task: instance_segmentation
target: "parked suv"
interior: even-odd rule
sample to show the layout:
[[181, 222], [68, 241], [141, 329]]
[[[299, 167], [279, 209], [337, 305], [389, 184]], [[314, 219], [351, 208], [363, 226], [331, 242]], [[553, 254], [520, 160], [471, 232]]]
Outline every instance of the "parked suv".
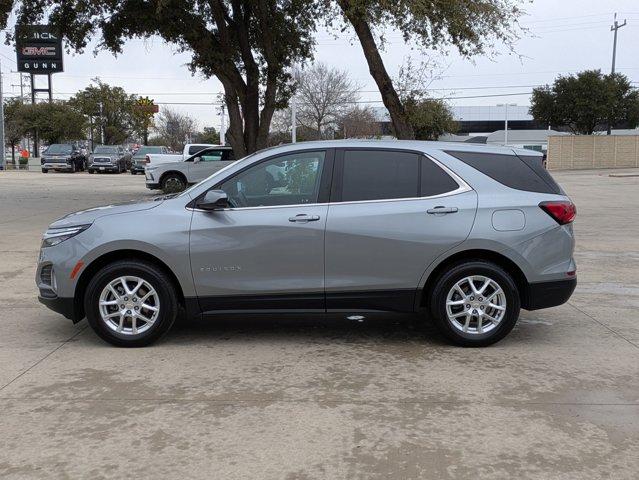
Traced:
[[77, 171], [84, 171], [86, 167], [87, 159], [79, 147], [75, 144], [52, 144], [42, 153], [41, 160], [41, 167], [42, 173], [48, 173], [49, 170], [64, 171], [74, 173]]
[[152, 160], [153, 156], [151, 154], [151, 163], [145, 167], [146, 185], [148, 189], [161, 189], [168, 193], [182, 191], [188, 186], [197, 183], [236, 160], [231, 147], [223, 146], [216, 146], [203, 149], [183, 161], [170, 162], [157, 165]]
[[110, 172], [119, 173], [126, 172], [130, 166], [131, 160], [131, 155], [123, 146], [115, 145], [99, 145], [101, 146], [96, 146], [93, 152], [89, 157], [89, 165], [88, 169], [89, 173], [104, 172]]
[[418, 312], [433, 319], [450, 341], [463, 346], [486, 346], [504, 337], [515, 325], [521, 308], [532, 310], [566, 303], [576, 285], [576, 267], [573, 259], [575, 206], [538, 161], [538, 153], [496, 147], [410, 141], [331, 141], [288, 145], [258, 152], [228, 166], [180, 194], [141, 203], [96, 208], [68, 215], [53, 223], [44, 235], [36, 276], [40, 302], [76, 322], [86, 316], [97, 335], [118, 346], [140, 346], [150, 344], [170, 329], [180, 309], [193, 317], [240, 312]]

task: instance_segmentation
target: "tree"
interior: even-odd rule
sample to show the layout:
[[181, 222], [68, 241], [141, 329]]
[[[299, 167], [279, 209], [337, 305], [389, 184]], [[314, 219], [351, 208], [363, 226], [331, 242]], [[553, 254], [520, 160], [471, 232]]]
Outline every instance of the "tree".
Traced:
[[457, 131], [458, 126], [448, 105], [443, 100], [431, 98], [428, 93], [427, 87], [438, 77], [435, 62], [423, 62], [416, 67], [409, 59], [400, 69], [399, 74], [395, 82], [398, 87], [399, 97], [404, 107], [407, 119], [414, 133], [414, 138], [420, 140], [436, 140], [443, 134]]
[[91, 138], [108, 145], [122, 144], [132, 135], [139, 123], [139, 118], [136, 113], [137, 96], [126, 93], [122, 87], [114, 87], [102, 82], [98, 79], [94, 79], [94, 83], [78, 93], [69, 100], [69, 104], [88, 117], [92, 118], [92, 127]]
[[133, 110], [134, 129], [135, 133], [141, 137], [144, 145], [148, 145], [148, 139], [149, 133], [154, 124], [154, 115], [158, 107], [155, 105], [153, 100], [148, 97], [139, 97], [136, 101]]
[[[425, 49], [436, 50], [451, 46], [456, 48], [462, 56], [468, 57], [493, 51], [491, 46], [499, 40], [511, 46], [517, 38], [517, 19], [522, 13], [518, 6], [523, 0], [450, 0], [433, 2], [428, 0], [335, 0], [343, 16], [353, 28], [359, 40], [371, 74], [379, 89], [383, 102], [390, 114], [394, 130], [399, 139], [409, 139], [414, 137], [414, 132], [403, 104], [384, 65], [378, 46], [384, 44], [383, 36], [375, 35], [375, 31], [382, 32], [388, 28], [399, 30], [403, 36], [404, 41]], [[332, 24], [336, 17], [335, 12], [328, 12], [328, 23]]]
[[213, 127], [204, 127], [202, 131], [196, 133], [193, 137], [194, 142], [198, 143], [211, 144], [220, 144], [220, 133]]
[[37, 130], [40, 139], [49, 144], [73, 141], [83, 138], [86, 130], [86, 119], [82, 113], [75, 108], [70, 102], [60, 101], [46, 102], [32, 104], [23, 104], [18, 111], [18, 121], [25, 129], [24, 134]]
[[15, 98], [6, 100], [4, 105], [5, 137], [6, 142], [11, 146], [12, 160], [15, 164], [15, 149], [27, 132], [28, 128], [24, 123], [24, 112], [22, 100]]
[[69, 47], [81, 52], [94, 35], [100, 36], [99, 46], [115, 53], [120, 52], [126, 39], [136, 37], [146, 38], [157, 35], [180, 50], [191, 54], [190, 69], [207, 77], [216, 76], [223, 85], [229, 120], [228, 138], [239, 158], [265, 146], [273, 113], [278, 108], [284, 107], [290, 95], [290, 67], [311, 57], [314, 42], [312, 37], [321, 2], [298, 0], [277, 1], [273, 0], [129, 0], [120, 1], [86, 0], [42, 0], [18, 1], [4, 1], [0, 7], [0, 27], [6, 28], [9, 17], [16, 18], [18, 24], [34, 24], [46, 19], [66, 40]]
[[167, 146], [175, 150], [181, 150], [195, 129], [195, 120], [189, 116], [168, 108], [163, 108], [159, 114], [156, 124], [156, 129], [160, 137], [165, 141]]
[[334, 132], [337, 128], [338, 120], [352, 109], [359, 96], [358, 92], [360, 87], [350, 79], [347, 71], [330, 68], [322, 63], [318, 63], [305, 70], [294, 70], [295, 99], [297, 111], [296, 116], [299, 125], [312, 132], [316, 139], [326, 138], [327, 131]]
[[574, 75], [559, 76], [551, 86], [547, 85], [533, 90], [530, 112], [536, 120], [555, 126], [566, 126], [575, 134], [592, 134], [595, 130], [610, 125], [624, 124], [633, 129], [639, 124], [639, 91], [633, 88], [627, 77], [618, 73], [605, 75], [599, 70], [587, 70]]
[[356, 106], [341, 116], [338, 122], [340, 127], [339, 129], [343, 138], [371, 138], [381, 135], [381, 130], [380, 125], [372, 109], [368, 106], [364, 107]]

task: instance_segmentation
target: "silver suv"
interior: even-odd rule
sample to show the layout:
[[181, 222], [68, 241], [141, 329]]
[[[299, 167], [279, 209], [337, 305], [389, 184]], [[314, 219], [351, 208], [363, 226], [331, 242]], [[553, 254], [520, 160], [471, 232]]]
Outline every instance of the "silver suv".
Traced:
[[143, 346], [151, 343], [168, 331], [181, 311], [189, 318], [236, 312], [417, 312], [431, 318], [451, 341], [462, 346], [486, 346], [504, 337], [515, 325], [521, 308], [532, 310], [566, 303], [576, 286], [573, 225], [576, 207], [543, 167], [536, 152], [483, 146], [409, 141], [331, 141], [288, 145], [262, 151], [233, 163], [180, 194], [142, 203], [96, 208], [68, 215], [52, 224], [44, 235], [36, 276], [41, 302], [76, 322], [85, 317], [99, 336], [117, 346]]

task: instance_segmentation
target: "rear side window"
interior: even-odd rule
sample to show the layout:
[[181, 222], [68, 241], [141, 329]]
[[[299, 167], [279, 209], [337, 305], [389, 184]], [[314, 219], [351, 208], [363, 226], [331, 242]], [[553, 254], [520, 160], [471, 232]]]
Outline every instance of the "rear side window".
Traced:
[[341, 201], [357, 201], [419, 197], [419, 156], [413, 153], [378, 150], [346, 150], [344, 153]]
[[[516, 155], [498, 154], [479, 152], [446, 151], [446, 153], [458, 159], [500, 183], [511, 188], [526, 191], [542, 193], [560, 194], [557, 184], [553, 181], [551, 185], [543, 178], [539, 174], [536, 170], [525, 161]], [[546, 171], [546, 176], [550, 176]]]
[[456, 190], [459, 186], [457, 182], [452, 178], [439, 166], [435, 162], [425, 157], [421, 157], [421, 192], [420, 196], [425, 197], [443, 194], [449, 192]]
[[560, 194], [564, 194], [563, 190], [556, 182], [548, 171], [544, 166], [543, 161], [543, 157], [541, 156], [518, 155], [520, 159], [530, 167], [538, 175], [553, 189], [553, 193]]
[[189, 147], [188, 151], [188, 155], [193, 155], [208, 147], [205, 145], [193, 145]]

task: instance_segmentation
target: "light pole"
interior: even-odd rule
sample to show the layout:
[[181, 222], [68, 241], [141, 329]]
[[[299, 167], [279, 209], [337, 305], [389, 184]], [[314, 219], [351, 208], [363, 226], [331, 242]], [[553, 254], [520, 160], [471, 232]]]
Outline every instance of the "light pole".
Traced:
[[513, 107], [518, 105], [514, 103], [510, 103], [512, 104], [497, 104], [497, 107], [504, 107], [505, 109], [505, 124], [504, 145], [508, 147], [508, 107], [511, 106]]

